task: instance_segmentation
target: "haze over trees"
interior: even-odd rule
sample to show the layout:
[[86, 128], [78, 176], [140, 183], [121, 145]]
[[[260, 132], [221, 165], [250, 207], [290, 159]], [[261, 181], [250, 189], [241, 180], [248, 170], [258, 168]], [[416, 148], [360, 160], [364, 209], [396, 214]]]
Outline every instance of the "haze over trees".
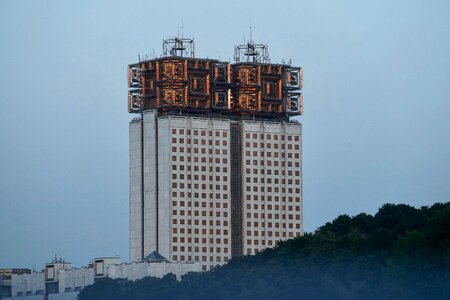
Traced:
[[450, 202], [444, 204], [440, 203], [418, 209], [407, 205], [384, 204], [374, 216], [363, 213], [353, 217], [343, 215], [317, 229], [314, 233], [307, 233], [301, 237], [278, 243], [275, 248], [266, 250], [256, 256], [246, 256], [232, 259], [228, 264], [208, 272], [186, 274], [179, 283], [171, 273], [161, 279], [148, 277], [137, 281], [102, 279], [83, 289], [79, 296], [80, 300], [125, 299], [178, 299], [183, 300], [196, 299], [341, 299], [450, 299]]

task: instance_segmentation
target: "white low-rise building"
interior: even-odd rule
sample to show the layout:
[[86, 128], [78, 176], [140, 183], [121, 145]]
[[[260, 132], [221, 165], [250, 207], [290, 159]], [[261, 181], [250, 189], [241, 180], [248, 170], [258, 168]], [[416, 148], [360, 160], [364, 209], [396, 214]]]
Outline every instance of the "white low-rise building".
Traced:
[[179, 281], [181, 277], [187, 273], [192, 272], [198, 272], [202, 271], [202, 267], [200, 263], [170, 262], [166, 260], [156, 252], [153, 252], [142, 261], [131, 263], [127, 263], [109, 266], [108, 277], [115, 279], [121, 278], [131, 280], [137, 280], [148, 276], [161, 278], [170, 273], [174, 274]]
[[[19, 297], [36, 295], [40, 296], [45, 294], [45, 279], [44, 272], [33, 272], [29, 274], [12, 275], [11, 280], [11, 295]], [[26, 298], [29, 299], [35, 299], [33, 298]]]
[[120, 257], [108, 257], [96, 258], [88, 267], [76, 268], [72, 268], [70, 264], [60, 260], [56, 260], [51, 263], [47, 264], [44, 270], [40, 272], [32, 272], [31, 274], [13, 275], [11, 279], [11, 297], [4, 299], [15, 300], [44, 300], [45, 296], [50, 300], [76, 300], [79, 293], [83, 288], [94, 283], [98, 279], [107, 277], [113, 279], [117, 279], [138, 280], [149, 276], [161, 278], [170, 273], [174, 274], [179, 281], [185, 273], [202, 271], [201, 263], [195, 263], [170, 262], [156, 252], [153, 252], [143, 260], [130, 263], [121, 263]]

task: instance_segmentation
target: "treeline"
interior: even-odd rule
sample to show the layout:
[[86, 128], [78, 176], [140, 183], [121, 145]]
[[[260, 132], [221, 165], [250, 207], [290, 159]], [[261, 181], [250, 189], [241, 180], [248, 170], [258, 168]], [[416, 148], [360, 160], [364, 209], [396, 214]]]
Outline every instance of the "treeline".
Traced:
[[150, 299], [178, 299], [182, 300], [217, 299], [331, 299], [450, 299], [450, 202], [417, 209], [407, 205], [386, 204], [373, 216], [362, 213], [353, 217], [342, 215], [321, 227], [315, 232], [284, 242], [255, 256], [248, 256], [232, 259], [228, 264], [208, 272], [186, 274], [179, 283], [172, 274], [160, 279], [148, 277], [134, 282], [130, 281], [105, 279], [97, 281], [94, 285], [85, 288], [79, 295], [79, 300]]

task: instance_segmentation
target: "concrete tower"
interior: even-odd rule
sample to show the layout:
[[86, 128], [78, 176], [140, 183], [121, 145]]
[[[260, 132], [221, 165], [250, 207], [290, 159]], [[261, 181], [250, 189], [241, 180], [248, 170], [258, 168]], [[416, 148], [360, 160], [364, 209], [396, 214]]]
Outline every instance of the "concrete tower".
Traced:
[[188, 39], [164, 40], [164, 57], [130, 65], [128, 73], [129, 95], [129, 111], [140, 114], [130, 122], [130, 260], [136, 262], [155, 250], [170, 261], [200, 261], [206, 270], [212, 266], [225, 263], [234, 256], [253, 254], [275, 245], [276, 241], [292, 238], [303, 233], [302, 195], [301, 124], [289, 118], [302, 113], [302, 70], [289, 65], [268, 63], [266, 45], [252, 44], [237, 46], [235, 50], [235, 64], [208, 59], [195, 58], [193, 54], [193, 41]]

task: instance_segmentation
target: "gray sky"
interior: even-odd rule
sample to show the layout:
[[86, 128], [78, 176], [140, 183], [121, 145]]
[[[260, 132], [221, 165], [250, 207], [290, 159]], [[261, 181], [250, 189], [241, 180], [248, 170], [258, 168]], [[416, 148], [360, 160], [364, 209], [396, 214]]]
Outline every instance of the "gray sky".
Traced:
[[0, 1], [0, 267], [42, 267], [56, 252], [77, 266], [86, 265], [93, 257], [117, 254], [128, 260], [128, 122], [133, 116], [127, 113], [127, 64], [137, 62], [137, 54], [161, 53], [162, 38], [176, 35], [183, 23], [185, 36], [195, 37], [197, 56], [228, 60], [233, 57], [233, 47], [248, 36], [251, 23], [255, 42], [268, 43], [272, 63], [291, 59], [294, 65], [304, 67], [304, 115], [300, 119], [303, 124], [304, 222], [306, 231], [314, 231], [317, 227], [343, 213], [352, 215], [362, 212], [374, 213], [384, 202], [403, 203], [418, 206], [450, 201], [450, 1], [195, 1], [161, 1], [157, 4], [145, 1]]

